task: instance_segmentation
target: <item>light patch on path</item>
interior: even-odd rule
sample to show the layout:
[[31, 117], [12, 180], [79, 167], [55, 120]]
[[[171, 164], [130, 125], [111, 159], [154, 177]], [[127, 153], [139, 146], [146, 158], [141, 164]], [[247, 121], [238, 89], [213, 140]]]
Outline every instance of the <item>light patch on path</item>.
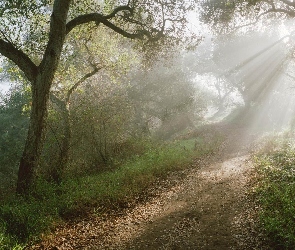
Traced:
[[219, 164], [216, 164], [211, 167], [206, 171], [205, 170], [200, 173], [200, 177], [211, 179], [215, 179], [216, 181], [220, 181], [220, 179], [233, 178], [237, 178], [236, 174], [239, 177], [244, 174], [244, 172], [248, 170], [248, 168], [246, 164], [245, 163], [249, 157], [248, 155], [244, 156], [239, 156], [225, 161]]
[[188, 170], [183, 173], [184, 177], [181, 181], [177, 181], [173, 187], [165, 190], [151, 200], [132, 209], [126, 210], [122, 215], [111, 218], [93, 217], [73, 225], [66, 226], [57, 230], [55, 234], [34, 249], [155, 249], [219, 249], [248, 249], [243, 240], [243, 234], [238, 225], [244, 210], [245, 198], [245, 189], [252, 167], [249, 161], [249, 155], [236, 157], [198, 168]]

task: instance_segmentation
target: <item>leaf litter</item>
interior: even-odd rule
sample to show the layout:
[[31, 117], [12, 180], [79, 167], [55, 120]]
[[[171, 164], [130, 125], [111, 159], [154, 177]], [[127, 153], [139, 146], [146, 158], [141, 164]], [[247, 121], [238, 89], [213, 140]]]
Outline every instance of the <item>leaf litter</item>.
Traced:
[[248, 144], [239, 140], [244, 130], [223, 127], [219, 128], [227, 137], [218, 153], [208, 159], [197, 159], [189, 169], [171, 173], [165, 180], [158, 180], [153, 187], [146, 191], [143, 200], [141, 196], [130, 207], [108, 211], [98, 214], [94, 213], [85, 218], [80, 218], [75, 221], [71, 221], [57, 228], [52, 234], [44, 236], [40, 243], [26, 249], [49, 249], [54, 250], [69, 249], [161, 249], [234, 249], [238, 250], [249, 249], [263, 249], [264, 236], [257, 222], [259, 208], [255, 202], [250, 191], [255, 184], [255, 171], [250, 159]]

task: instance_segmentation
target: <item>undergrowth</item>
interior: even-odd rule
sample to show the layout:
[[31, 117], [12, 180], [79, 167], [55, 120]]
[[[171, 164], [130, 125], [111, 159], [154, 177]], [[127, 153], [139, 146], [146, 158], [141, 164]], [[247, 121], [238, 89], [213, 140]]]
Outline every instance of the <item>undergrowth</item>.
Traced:
[[71, 219], [96, 211], [101, 212], [105, 209], [115, 209], [128, 206], [142, 193], [148, 188], [152, 186], [157, 178], [165, 178], [169, 172], [185, 168], [191, 163], [194, 158], [201, 157], [207, 154], [211, 154], [218, 147], [219, 140], [208, 142], [192, 139], [188, 139], [149, 149], [143, 155], [136, 155], [126, 161], [118, 167], [112, 170], [103, 172], [99, 174], [95, 174], [77, 177], [68, 177], [58, 186], [41, 179], [37, 181], [34, 189], [30, 196], [24, 198], [12, 195], [6, 199], [0, 207], [0, 249], [22, 249], [30, 242], [35, 242], [43, 234], [49, 231], [64, 220]]
[[271, 142], [271, 147], [268, 151], [258, 154], [255, 159], [257, 165], [257, 169], [260, 175], [260, 182], [257, 191], [258, 196], [262, 209], [260, 216], [261, 223], [268, 238], [270, 249], [295, 249], [295, 169], [295, 150], [294, 145], [286, 141], [282, 144], [277, 142]]

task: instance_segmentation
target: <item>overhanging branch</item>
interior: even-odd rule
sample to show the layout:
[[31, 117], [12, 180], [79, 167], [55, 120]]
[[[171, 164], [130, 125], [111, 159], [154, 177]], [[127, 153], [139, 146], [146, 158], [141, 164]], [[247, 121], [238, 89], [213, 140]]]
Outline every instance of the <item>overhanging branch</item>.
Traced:
[[37, 72], [38, 68], [26, 54], [20, 50], [14, 47], [11, 43], [7, 42], [2, 39], [0, 39], [0, 54], [1, 54], [6, 57], [12, 61], [23, 71], [25, 75], [31, 83], [33, 83], [35, 79]]
[[93, 66], [93, 70], [90, 72], [86, 74], [81, 78], [67, 91], [65, 99], [63, 100], [57, 97], [54, 93], [50, 93], [50, 97], [51, 101], [57, 105], [61, 110], [66, 110], [66, 106], [69, 101], [72, 94], [79, 86], [82, 83], [92, 76], [96, 74], [101, 68], [91, 65]]
[[117, 15], [116, 14], [122, 11], [129, 11], [130, 14], [133, 14], [133, 10], [128, 6], [120, 6], [116, 8], [108, 15], [104, 15], [97, 13], [92, 13], [81, 15], [75, 18], [68, 22], [66, 26], [66, 30], [67, 34], [73, 29], [78, 26], [84, 24], [91, 22], [96, 22], [97, 26], [100, 22], [101, 24], [103, 20], [108, 20], [113, 18]]
[[68, 102], [72, 93], [78, 88], [78, 86], [89, 78], [97, 73], [101, 68], [94, 66], [92, 71], [88, 73], [81, 78], [68, 90], [66, 98], [66, 102]]
[[95, 22], [97, 25], [101, 23], [108, 27], [117, 33], [118, 33], [127, 38], [134, 39], [136, 38], [141, 39], [145, 36], [149, 37], [150, 38], [151, 36], [149, 32], [144, 30], [138, 31], [134, 33], [130, 33], [117, 26], [112, 23], [104, 16], [98, 13], [92, 13], [90, 14], [82, 15], [70, 21], [66, 26], [66, 30], [67, 34], [73, 29], [78, 26], [84, 24], [90, 23], [91, 22]]
[[295, 7], [295, 2], [293, 2], [286, 0], [279, 0], [289, 6]]
[[116, 7], [111, 14], [105, 16], [106, 19], [110, 19], [115, 17], [118, 12], [124, 11], [128, 11], [130, 14], [131, 16], [133, 13], [133, 9], [131, 7], [127, 6], [118, 6], [120, 7]]
[[284, 13], [290, 16], [291, 17], [295, 17], [295, 12], [290, 10], [279, 8], [274, 8], [276, 9], [271, 9], [271, 12], [278, 13]]
[[126, 31], [112, 23], [109, 19], [111, 19], [115, 17], [118, 12], [125, 11], [129, 11], [130, 15], [134, 14], [133, 13], [133, 9], [128, 6], [121, 6], [116, 8], [115, 8], [112, 13], [108, 15], [104, 15], [97, 13], [91, 13], [83, 15], [81, 15], [73, 19], [67, 23], [66, 28], [66, 32], [67, 34], [71, 32], [74, 28], [80, 25], [85, 24], [92, 22], [94, 22], [98, 25], [102, 23], [104, 25], [108, 27], [117, 33], [127, 38], [134, 39], [142, 39], [146, 37], [151, 40], [156, 40], [152, 36], [148, 31], [143, 29], [141, 30], [137, 30], [136, 32], [132, 33]]
[[258, 22], [262, 16], [266, 15], [273, 12], [273, 9], [270, 9], [258, 15], [253, 22], [250, 22], [236, 27], [230, 32], [234, 32], [238, 30], [239, 29], [253, 25], [255, 25], [257, 22], [258, 24]]

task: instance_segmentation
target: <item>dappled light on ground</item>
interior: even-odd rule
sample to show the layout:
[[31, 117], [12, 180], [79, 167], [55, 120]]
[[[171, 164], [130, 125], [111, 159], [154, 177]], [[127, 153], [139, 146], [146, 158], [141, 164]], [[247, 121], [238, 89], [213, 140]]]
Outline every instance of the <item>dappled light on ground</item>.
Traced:
[[57, 231], [32, 249], [49, 249], [55, 245], [59, 249], [195, 249], [237, 249], [253, 249], [259, 246], [259, 238], [253, 236], [257, 230], [254, 222], [256, 218], [256, 212], [247, 196], [246, 191], [251, 180], [251, 173], [253, 169], [247, 150], [247, 145], [242, 145], [239, 140], [242, 131], [232, 128], [228, 128], [231, 132], [218, 153], [207, 160], [197, 160], [190, 169], [171, 173], [167, 179], [159, 183], [149, 191], [153, 193], [152, 198], [129, 209], [125, 209], [119, 213], [102, 216], [93, 215], [89, 218], [76, 223], [71, 223], [57, 229]]

